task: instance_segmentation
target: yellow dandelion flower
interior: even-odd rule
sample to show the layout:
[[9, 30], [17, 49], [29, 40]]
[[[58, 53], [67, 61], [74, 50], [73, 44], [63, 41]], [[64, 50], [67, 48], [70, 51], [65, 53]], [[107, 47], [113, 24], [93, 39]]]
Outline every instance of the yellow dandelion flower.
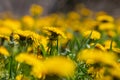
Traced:
[[80, 15], [76, 12], [72, 12], [74, 11], [70, 12], [67, 14], [69, 19], [75, 20], [76, 19], [80, 19]]
[[34, 66], [38, 64], [39, 62], [40, 64], [39, 58], [38, 60], [37, 55], [31, 53], [27, 54], [29, 53], [20, 53], [19, 55], [15, 57], [15, 60], [21, 63], [24, 62], [29, 65]]
[[18, 74], [15, 79], [16, 80], [30, 80], [30, 79], [22, 74]]
[[107, 13], [103, 11], [100, 11], [96, 13], [96, 17], [100, 16], [107, 15]]
[[112, 23], [101, 23], [103, 24], [99, 24], [99, 30], [114, 30], [115, 29], [115, 25]]
[[120, 79], [120, 66], [116, 65], [117, 67], [110, 69], [109, 70], [109, 71], [112, 76], [117, 78]]
[[42, 46], [44, 47], [45, 51], [47, 51], [48, 47], [47, 46], [48, 42], [48, 38], [41, 35], [40, 36], [40, 40], [39, 40]]
[[16, 80], [23, 80], [23, 76], [24, 75], [20, 74], [16, 76]]
[[38, 30], [39, 28], [42, 32], [42, 27], [45, 26], [51, 26], [51, 20], [50, 20], [45, 17], [43, 18], [39, 18], [41, 19], [36, 20], [36, 25], [35, 23], [36, 27], [34, 27]]
[[10, 36], [10, 35], [12, 32], [9, 28], [5, 27], [0, 27], [0, 34], [3, 35]]
[[68, 32], [66, 33], [65, 33], [67, 37], [67, 39], [60, 39], [59, 43], [61, 46], [61, 43], [64, 47], [66, 45], [68, 41], [69, 41], [73, 38], [73, 34], [69, 32]]
[[10, 29], [11, 30], [16, 30], [21, 28], [21, 25], [19, 21], [15, 20], [14, 20], [7, 19], [3, 21], [3, 26], [4, 26]]
[[85, 8], [81, 8], [80, 12], [82, 16], [83, 15], [84, 16], [88, 16], [92, 14], [92, 10], [91, 12], [88, 8], [83, 7]]
[[116, 53], [120, 53], [120, 48], [117, 48], [113, 47], [112, 50], [113, 51]]
[[101, 16], [97, 16], [96, 20], [100, 22], [113, 22], [114, 20], [115, 19], [111, 16], [107, 15], [99, 15]]
[[119, 24], [116, 28], [117, 33], [120, 35], [120, 26]]
[[33, 4], [30, 9], [30, 11], [31, 15], [36, 16], [41, 15], [43, 11], [43, 9], [40, 5], [34, 4]]
[[83, 23], [83, 24], [88, 30], [95, 29], [97, 27], [98, 23], [98, 22], [90, 18], [86, 19], [85, 19]]
[[23, 28], [27, 29], [32, 29], [34, 24], [34, 19], [30, 16], [26, 15], [28, 16], [24, 16], [22, 19], [22, 22], [25, 27], [22, 28], [25, 29]]
[[[90, 36], [90, 38], [96, 40], [96, 39], [100, 39], [101, 35], [98, 31], [92, 30], [94, 31], [89, 30], [87, 32], [86, 30], [83, 34], [84, 37], [86, 37]], [[91, 33], [91, 37], [90, 35]]]
[[41, 40], [39, 39], [41, 39], [39, 34], [35, 33], [31, 33], [31, 38], [33, 41], [33, 47], [38, 48], [36, 47], [40, 46], [41, 42], [40, 43]]
[[29, 37], [30, 35], [29, 31], [30, 33], [30, 31], [17, 30], [16, 31], [15, 29], [14, 34], [18, 34], [20, 36], [25, 37]]
[[0, 34], [0, 38], [4, 39], [8, 41], [11, 39], [7, 36], [3, 35]]
[[4, 55], [5, 56], [10, 56], [10, 55], [6, 48], [2, 46], [0, 48], [0, 54]]
[[20, 36], [16, 34], [13, 34], [13, 37], [15, 41], [19, 40], [20, 38]]
[[73, 30], [74, 31], [79, 31], [79, 27], [80, 29], [80, 30], [84, 28], [81, 28], [82, 26], [81, 22], [78, 20], [70, 21], [72, 20], [67, 20], [67, 25], [71, 27], [67, 27]]
[[[106, 40], [103, 44], [105, 48], [106, 49], [110, 49], [111, 44], [111, 40]], [[112, 41], [112, 48], [116, 47], [117, 45], [115, 41]]]
[[[45, 60], [44, 64], [46, 69], [47, 69], [46, 72], [47, 70], [47, 74], [55, 74], [59, 76], [65, 76], [63, 77], [67, 76], [65, 77], [69, 76], [73, 76], [74, 75], [75, 67], [76, 66], [74, 62], [71, 60], [67, 58], [60, 56], [55, 56], [53, 57], [49, 57], [49, 58]], [[61, 66], [61, 64], [62, 64], [62, 65]]]
[[40, 78], [45, 77], [46, 71], [46, 70], [43, 65], [44, 64], [40, 64], [39, 62], [39, 64], [32, 67], [31, 75], [32, 75], [37, 78]]
[[89, 63], [87, 64], [101, 63], [106, 64], [112, 66], [113, 66], [113, 65], [115, 62], [117, 58], [114, 54], [108, 52], [95, 49], [86, 49], [82, 51], [81, 51], [78, 56], [78, 60], [83, 60], [87, 62], [87, 60], [91, 60], [92, 62], [93, 63]]
[[99, 80], [113, 80], [112, 76], [108, 75], [109, 76], [103, 76], [102, 78], [96, 79]]
[[42, 43], [40, 43], [41, 39], [40, 41], [40, 35], [31, 31], [27, 30], [23, 31], [21, 30], [18, 30], [14, 31], [14, 34], [16, 34], [20, 36], [20, 40], [31, 39], [31, 41], [33, 41], [32, 45], [36, 48]]
[[27, 50], [28, 54], [29, 53], [33, 52], [33, 47], [28, 47]]
[[110, 30], [108, 32], [107, 30], [107, 35], [110, 37], [115, 37], [117, 34], [114, 32], [116, 31]]
[[32, 69], [31, 74], [35, 76], [36, 77], [41, 78], [43, 75], [44, 77], [44, 75], [46, 72], [46, 70], [44, 66], [43, 61], [39, 60], [37, 57], [37, 55], [30, 53], [32, 54], [28, 53], [30, 54], [26, 53], [20, 53], [19, 55], [15, 57], [15, 60], [21, 63], [23, 62], [27, 64], [32, 66]]
[[48, 74], [49, 75], [53, 74], [55, 75], [67, 77], [69, 76], [73, 76], [74, 74], [75, 68], [76, 66], [74, 62], [68, 58], [67, 58], [60, 56], [48, 57], [47, 59], [43, 60], [41, 60], [37, 58], [37, 55], [25, 53], [20, 53], [19, 55], [15, 57], [15, 60], [21, 63], [23, 62], [27, 64], [32, 66], [32, 69], [31, 74], [36, 77], [39, 78], [41, 78]]
[[54, 27], [44, 27], [43, 29], [48, 31], [52, 33], [54, 36], [58, 36], [59, 35], [63, 37], [64, 38], [66, 38], [65, 34], [58, 28]]
[[98, 43], [95, 45], [95, 43], [92, 43], [89, 45], [93, 46], [94, 44], [96, 49], [99, 49], [103, 51], [106, 51], [105, 47], [99, 43]]
[[96, 78], [94, 79], [96, 80], [102, 80], [102, 79], [104, 76], [105, 68], [104, 67], [102, 68], [97, 68], [91, 67], [88, 69], [88, 73], [93, 75], [91, 76]]

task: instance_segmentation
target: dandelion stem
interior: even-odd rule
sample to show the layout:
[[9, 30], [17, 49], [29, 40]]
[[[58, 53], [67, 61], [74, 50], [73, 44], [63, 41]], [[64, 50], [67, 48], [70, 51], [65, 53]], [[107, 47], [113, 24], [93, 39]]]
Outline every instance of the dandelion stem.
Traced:
[[9, 79], [12, 78], [12, 71], [11, 73], [12, 69], [12, 55], [10, 58], [9, 69], [8, 68], [9, 72]]
[[58, 39], [57, 37], [57, 48], [56, 46], [57, 50], [57, 55], [59, 53], [59, 49], [58, 45], [59, 47]]
[[52, 41], [50, 41], [50, 55], [52, 55], [52, 50], [53, 46]]

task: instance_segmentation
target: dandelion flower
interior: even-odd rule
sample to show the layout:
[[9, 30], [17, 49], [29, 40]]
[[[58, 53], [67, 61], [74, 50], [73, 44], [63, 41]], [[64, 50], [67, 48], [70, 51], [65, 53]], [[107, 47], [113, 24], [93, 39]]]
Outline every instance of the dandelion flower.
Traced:
[[100, 68], [89, 67], [91, 68], [88, 69], [88, 73], [93, 75], [92, 76], [93, 78], [94, 76], [96, 80], [99, 80], [100, 78], [100, 80], [104, 77], [105, 69], [104, 67]]
[[117, 59], [117, 57], [113, 54], [108, 52], [95, 49], [86, 49], [82, 51], [81, 51], [78, 56], [78, 60], [82, 60], [85, 61], [90, 60], [93, 62], [88, 64], [101, 63], [113, 66], [113, 62], [114, 64]]
[[97, 16], [96, 20], [97, 18], [97, 21], [104, 22], [113, 22], [114, 20], [115, 19], [111, 16], [107, 15], [99, 15], [101, 16]]
[[21, 28], [21, 26], [20, 22], [16, 20], [7, 19], [3, 21], [3, 26], [4, 26], [10, 29], [11, 30], [16, 30]]
[[71, 11], [73, 12], [68, 13], [68, 18], [73, 20], [80, 19], [80, 15], [76, 12], [75, 12]]
[[0, 33], [0, 38], [4, 39], [8, 41], [10, 40], [8, 36], [2, 35]]
[[109, 71], [112, 76], [117, 78], [120, 79], [120, 72], [119, 74], [120, 70], [120, 66], [119, 65], [115, 65], [118, 66], [111, 69], [109, 69]]
[[98, 49], [103, 50], [101, 51], [106, 51], [105, 47], [102, 45], [98, 43], [97, 44], [93, 43], [89, 44], [92, 46], [95, 45], [95, 48]]
[[88, 8], [83, 7], [83, 9], [82, 7], [80, 11], [81, 15], [86, 16], [88, 16], [92, 14], [92, 10], [91, 12]]
[[38, 63], [40, 62], [38, 58], [37, 60], [37, 56], [35, 54], [29, 53], [30, 54], [26, 53], [21, 53], [15, 57], [15, 60], [21, 63], [24, 62], [29, 65], [34, 66]]
[[40, 5], [34, 4], [33, 4], [30, 9], [30, 13], [34, 16], [38, 16], [38, 15], [42, 14], [43, 10], [43, 9]]
[[18, 74], [15, 79], [16, 80], [31, 80], [29, 78], [22, 74]]
[[117, 45], [115, 41], [107, 40], [106, 40], [103, 45], [104, 45], [105, 49], [110, 49], [111, 43], [112, 41], [112, 48], [116, 47]]
[[30, 16], [25, 16], [22, 18], [22, 22], [25, 27], [22, 28], [28, 29], [32, 29], [34, 24], [34, 19]]
[[96, 13], [96, 17], [100, 16], [107, 15], [107, 13], [103, 11], [100, 11]]
[[16, 80], [22, 80], [23, 76], [21, 73], [20, 75], [18, 75], [16, 76]]
[[10, 55], [6, 48], [2, 46], [0, 48], [0, 54], [4, 55], [5, 56], [10, 56]]
[[13, 37], [15, 41], [16, 41], [20, 39], [20, 36], [16, 34], [14, 34]]
[[40, 78], [45, 77], [46, 71], [46, 70], [43, 65], [44, 64], [39, 64], [32, 67], [31, 75], [32, 75], [37, 78]]
[[[98, 31], [92, 30], [94, 31], [89, 30], [87, 32], [86, 30], [83, 34], [84, 37], [86, 37], [90, 36], [90, 38], [96, 40], [96, 39], [100, 39], [101, 35]], [[90, 35], [91, 33], [91, 37]]]
[[29, 43], [33, 43], [32, 44], [36, 49], [41, 43], [40, 44], [41, 39], [40, 41], [40, 35], [31, 31], [27, 30], [24, 31], [20, 30], [16, 30], [16, 32], [15, 30], [13, 34], [16, 34], [20, 36], [20, 40], [23, 40], [21, 41], [29, 39], [32, 41]]
[[47, 74], [55, 74], [59, 76], [64, 76], [65, 77], [69, 76], [73, 76], [75, 69], [75, 63], [71, 60], [67, 58], [60, 56], [55, 56], [53, 57], [49, 57], [49, 58], [45, 60], [44, 65], [45, 63], [45, 67], [47, 70]]
[[117, 48], [113, 47], [112, 50], [113, 51], [116, 53], [120, 53], [120, 48]]
[[59, 35], [63, 37], [64, 38], [66, 38], [65, 34], [60, 30], [58, 29], [60, 28], [50, 27], [44, 27], [43, 29], [48, 31], [51, 32], [51, 36], [52, 34], [55, 38], [56, 37]]
[[109, 37], [113, 37], [112, 38], [116, 36], [116, 35], [115, 31], [111, 30], [110, 29], [107, 33]]
[[6, 27], [0, 27], [0, 33], [1, 35], [10, 36], [10, 35], [12, 32], [13, 31]]
[[31, 74], [35, 76], [36, 77], [41, 78], [43, 75], [44, 77], [44, 75], [46, 72], [46, 70], [44, 66], [43, 61], [39, 60], [37, 57], [37, 55], [33, 54], [24, 53], [20, 53], [19, 55], [15, 57], [15, 60], [21, 63], [23, 63], [23, 62], [33, 67], [32, 68]]
[[115, 25], [112, 23], [101, 23], [103, 24], [99, 24], [99, 30], [114, 30], [115, 29]]

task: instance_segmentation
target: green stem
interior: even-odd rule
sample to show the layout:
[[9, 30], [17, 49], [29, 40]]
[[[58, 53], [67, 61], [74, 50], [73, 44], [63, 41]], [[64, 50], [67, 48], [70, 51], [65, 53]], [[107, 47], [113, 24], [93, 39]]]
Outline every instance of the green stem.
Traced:
[[52, 50], [53, 46], [52, 41], [50, 41], [50, 55], [52, 55]]
[[8, 69], [9, 71], [9, 79], [13, 78], [12, 77], [12, 57], [11, 55], [9, 61], [10, 59], [10, 61]]
[[58, 39], [57, 37], [57, 48], [56, 46], [57, 50], [57, 55], [59, 53], [59, 49], [58, 45], [59, 47]]

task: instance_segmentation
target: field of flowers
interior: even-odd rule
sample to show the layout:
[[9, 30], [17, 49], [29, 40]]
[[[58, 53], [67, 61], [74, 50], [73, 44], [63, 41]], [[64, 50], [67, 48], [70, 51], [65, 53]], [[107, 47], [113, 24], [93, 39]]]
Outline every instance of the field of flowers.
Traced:
[[38, 5], [34, 4], [33, 4], [30, 9], [30, 13], [29, 15], [25, 15], [18, 19], [11, 17], [4, 17], [0, 19], [0, 80], [120, 80], [120, 18], [116, 19], [105, 12], [102, 11], [98, 12], [94, 12], [90, 10], [83, 6], [77, 6], [75, 10], [67, 13], [66, 14], [60, 13], [55, 13], [45, 16], [41, 16], [43, 11], [42, 7]]

